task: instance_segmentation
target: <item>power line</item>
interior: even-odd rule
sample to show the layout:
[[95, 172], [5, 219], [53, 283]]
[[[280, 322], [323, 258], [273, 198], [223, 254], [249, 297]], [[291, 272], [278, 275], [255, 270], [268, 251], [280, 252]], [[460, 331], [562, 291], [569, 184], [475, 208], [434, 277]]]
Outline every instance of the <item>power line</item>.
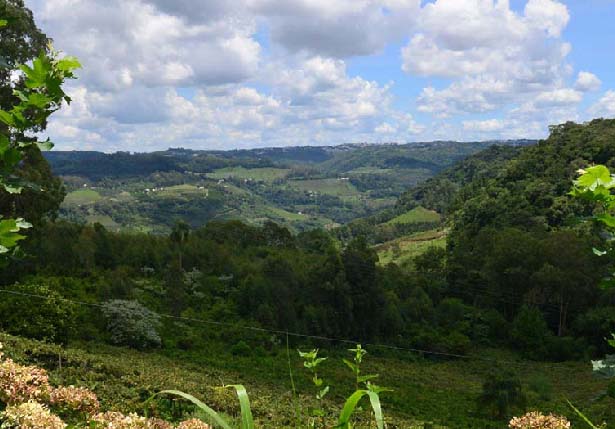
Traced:
[[[151, 311], [156, 315], [162, 318], [193, 322], [217, 326], [221, 326], [258, 332], [262, 332], [301, 338], [332, 342], [336, 342], [355, 345], [359, 343], [367, 347], [379, 348], [423, 354], [451, 357], [472, 360], [480, 360], [494, 362], [499, 362], [513, 364], [518, 364], [518, 362], [512, 361], [497, 360], [488, 358], [467, 355], [414, 348], [397, 346], [386, 344], [367, 343], [356, 340], [300, 333], [277, 329], [259, 327], [247, 325], [238, 325], [233, 323], [171, 315]], [[26, 297], [49, 300], [59, 300], [73, 304], [98, 308], [103, 308], [104, 304], [73, 300], [62, 297], [51, 297], [43, 295], [0, 289], [0, 293], [3, 293]]]
[[[519, 367], [529, 367], [530, 363], [511, 360], [489, 358], [464, 354], [452, 353], [417, 348], [396, 346], [388, 344], [368, 343], [357, 340], [299, 333], [285, 330], [268, 328], [246, 325], [238, 325], [233, 323], [179, 316], [155, 312], [150, 310], [154, 314], [162, 318], [176, 320], [198, 323], [215, 326], [221, 326], [255, 332], [268, 333], [284, 336], [340, 343], [354, 345], [361, 344], [366, 347], [378, 348], [424, 355], [430, 355], [463, 359], [470, 361], [479, 361], [518, 366]], [[0, 293], [47, 300], [57, 300], [67, 302], [72, 304], [97, 308], [104, 308], [104, 304], [74, 300], [62, 297], [53, 297], [42, 295], [23, 292], [0, 289]]]

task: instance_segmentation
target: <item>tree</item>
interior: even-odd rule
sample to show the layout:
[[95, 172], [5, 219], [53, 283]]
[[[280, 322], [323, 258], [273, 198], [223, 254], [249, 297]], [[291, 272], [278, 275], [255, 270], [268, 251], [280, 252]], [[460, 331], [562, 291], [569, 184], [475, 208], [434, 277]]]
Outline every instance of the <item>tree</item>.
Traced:
[[[0, 2], [0, 26], [3, 57], [0, 66], [1, 72], [0, 131], [0, 191], [3, 195], [3, 203], [0, 208], [0, 254], [6, 255], [15, 252], [18, 242], [26, 238], [19, 232], [32, 226], [21, 217], [15, 201], [7, 200], [6, 195], [19, 196], [25, 189], [39, 191], [43, 191], [46, 187], [29, 180], [26, 173], [29, 159], [37, 159], [27, 156], [34, 154], [42, 149], [49, 149], [54, 145], [50, 142], [39, 142], [32, 138], [25, 137], [26, 132], [38, 131], [44, 128], [50, 115], [70, 99], [61, 88], [66, 79], [74, 78], [73, 71], [81, 66], [74, 57], [60, 58], [58, 53], [49, 48], [49, 52], [42, 50], [38, 56], [33, 59], [31, 66], [21, 65], [16, 69], [17, 64], [32, 59], [44, 38], [34, 25], [30, 12], [26, 10], [20, 0]], [[11, 82], [10, 77], [17, 70], [23, 74], [18, 83]]]
[[178, 259], [178, 265], [179, 271], [183, 271], [183, 255], [185, 244], [187, 243], [190, 232], [190, 226], [186, 222], [182, 221], [178, 221], [173, 228], [171, 233], [169, 237], [170, 241], [175, 245], [177, 251]]
[[344, 251], [342, 258], [346, 279], [350, 287], [350, 295], [352, 299], [352, 325], [358, 338], [367, 340], [372, 338], [379, 333], [382, 313], [385, 303], [385, 298], [377, 283], [377, 271], [376, 264], [378, 260], [378, 256], [363, 237], [359, 237], [350, 242]]

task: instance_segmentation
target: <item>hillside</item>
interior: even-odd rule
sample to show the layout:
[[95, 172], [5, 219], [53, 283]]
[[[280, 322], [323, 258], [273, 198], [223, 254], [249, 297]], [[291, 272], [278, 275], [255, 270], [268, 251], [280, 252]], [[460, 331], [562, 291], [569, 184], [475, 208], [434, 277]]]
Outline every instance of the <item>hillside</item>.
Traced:
[[61, 217], [77, 222], [100, 223], [112, 230], [167, 232], [177, 219], [185, 219], [195, 228], [213, 219], [222, 220], [236, 219], [258, 224], [270, 219], [299, 231], [317, 227], [330, 228], [392, 208], [403, 191], [428, 179], [457, 161], [493, 145], [517, 147], [532, 144], [532, 141], [466, 143], [446, 142], [370, 145], [345, 145], [329, 147], [307, 147], [222, 151], [197, 151], [178, 149], [145, 154], [82, 152], [50, 152], [46, 154], [54, 172], [63, 178], [68, 193], [61, 210]]

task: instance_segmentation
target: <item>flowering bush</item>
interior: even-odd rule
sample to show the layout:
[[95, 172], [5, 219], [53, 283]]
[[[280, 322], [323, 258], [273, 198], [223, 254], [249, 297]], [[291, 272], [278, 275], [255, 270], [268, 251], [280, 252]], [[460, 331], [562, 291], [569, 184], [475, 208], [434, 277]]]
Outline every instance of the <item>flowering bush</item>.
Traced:
[[[141, 417], [133, 413], [127, 415], [117, 412], [111, 411], [99, 413], [99, 402], [96, 395], [91, 391], [83, 387], [66, 386], [52, 387], [49, 383], [46, 371], [37, 367], [19, 365], [12, 360], [4, 357], [0, 342], [0, 405], [8, 405], [5, 411], [0, 414], [0, 429], [63, 429], [67, 426], [61, 418], [51, 413], [48, 406], [61, 412], [63, 417], [71, 416], [77, 420], [82, 420], [85, 416], [88, 421], [88, 426], [97, 429], [174, 429], [174, 425], [161, 419]], [[210, 426], [197, 419], [190, 419], [179, 424], [176, 429], [211, 429]]]
[[88, 389], [70, 386], [66, 387], [62, 387], [55, 388], [51, 391], [49, 400], [50, 404], [59, 408], [75, 411], [89, 415], [91, 415], [97, 412], [99, 408], [99, 402], [96, 395]]
[[12, 405], [6, 408], [4, 412], [0, 414], [2, 421], [0, 428], [5, 429], [39, 429], [43, 428], [50, 429], [63, 429], [67, 426], [60, 418], [50, 413], [49, 409], [40, 403], [33, 401], [29, 401], [18, 405]]
[[564, 417], [551, 414], [547, 415], [544, 415], [538, 412], [530, 412], [520, 417], [516, 417], [511, 420], [509, 424], [509, 429], [568, 429], [571, 427], [571, 423]]
[[196, 419], [191, 419], [181, 422], [177, 427], [177, 429], [211, 429], [211, 427], [200, 420]]
[[0, 401], [9, 404], [15, 404], [32, 400], [43, 400], [47, 398], [49, 394], [50, 388], [46, 371], [37, 367], [20, 365], [9, 359], [0, 361]]
[[160, 325], [159, 316], [154, 313], [136, 301], [118, 300], [105, 301], [102, 308], [102, 312], [107, 322], [107, 328], [111, 335], [111, 340], [113, 344], [133, 347], [138, 349], [142, 349], [150, 347], [158, 347], [161, 343], [161, 339], [157, 331]]
[[171, 429], [174, 427], [169, 423], [159, 419], [145, 418], [133, 413], [127, 415], [117, 412], [110, 412], [100, 413], [92, 418], [91, 422], [95, 428], [100, 429]]

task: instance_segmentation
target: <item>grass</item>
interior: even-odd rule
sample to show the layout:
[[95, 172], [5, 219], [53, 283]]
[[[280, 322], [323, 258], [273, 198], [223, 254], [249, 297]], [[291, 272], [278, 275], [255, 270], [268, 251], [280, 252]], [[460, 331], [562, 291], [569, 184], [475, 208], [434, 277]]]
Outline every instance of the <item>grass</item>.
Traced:
[[379, 257], [379, 262], [382, 266], [391, 263], [395, 263], [399, 265], [404, 265], [412, 261], [412, 259], [421, 254], [431, 247], [435, 247], [444, 248], [446, 244], [446, 230], [431, 230], [403, 237], [375, 246], [377, 252]]
[[[201, 349], [190, 351], [164, 350], [146, 353], [92, 343], [63, 347], [11, 336], [0, 333], [0, 342], [4, 343], [6, 354], [21, 363], [41, 365], [50, 371], [51, 383], [89, 387], [95, 391], [105, 409], [142, 412], [144, 402], [152, 395], [163, 390], [179, 390], [193, 395], [215, 410], [238, 420], [239, 406], [234, 392], [219, 387], [224, 384], [243, 383], [249, 393], [256, 426], [262, 428], [292, 427], [294, 416], [286, 350], [282, 347], [246, 356], [235, 356], [229, 353], [228, 343], [211, 340]], [[422, 422], [433, 421], [436, 428], [502, 428], [506, 424], [485, 418], [476, 402], [484, 382], [494, 369], [512, 368], [517, 370], [525, 389], [538, 374], [552, 385], [554, 394], [548, 400], [530, 395], [530, 408], [559, 413], [572, 418], [574, 414], [563, 398], [569, 399], [595, 420], [613, 419], [614, 398], [597, 399], [607, 386], [608, 380], [593, 379], [590, 363], [584, 362], [547, 363], [520, 360], [509, 352], [487, 349], [475, 350], [469, 360], [429, 360], [416, 353], [388, 350], [366, 346], [370, 353], [364, 363], [365, 373], [380, 373], [379, 384], [395, 390], [382, 395], [383, 408], [389, 428], [423, 428]], [[352, 375], [340, 359], [349, 356], [347, 351], [332, 349], [330, 344], [322, 344], [321, 354], [329, 358], [318, 373], [332, 386], [330, 400], [325, 405], [339, 416], [340, 405], [354, 389]], [[313, 345], [296, 345], [291, 350], [291, 365], [302, 402], [308, 401], [311, 381], [294, 349], [298, 347], [305, 349]], [[217, 327], [203, 327], [202, 336], [222, 335]], [[248, 343], [254, 334], [246, 332], [243, 337]]]
[[243, 180], [253, 180], [267, 182], [272, 182], [277, 179], [281, 179], [286, 177], [290, 171], [289, 169], [275, 168], [255, 168], [249, 169], [242, 167], [228, 167], [226, 168], [218, 169], [211, 173], [207, 173], [207, 177], [214, 179], [224, 179], [233, 178]]
[[89, 189], [81, 189], [79, 190], [73, 191], [67, 194], [64, 200], [63, 204], [70, 206], [92, 204], [100, 200], [102, 197], [97, 191]]
[[156, 192], [151, 194], [159, 196], [170, 198], [184, 196], [200, 196], [198, 197], [208, 196], [209, 192], [208, 188], [200, 189], [196, 186], [188, 184], [181, 184], [183, 185], [178, 185], [166, 187], [162, 190]]
[[357, 196], [361, 193], [347, 180], [343, 180], [335, 178], [328, 178], [324, 179], [291, 180], [289, 183], [292, 187], [302, 191], [313, 192], [330, 195], [341, 197], [352, 197]]
[[440, 222], [441, 216], [435, 211], [426, 209], [420, 206], [419, 206], [388, 221], [387, 224], [402, 224], [425, 223], [435, 223]]
[[95, 214], [93, 215], [86, 215], [86, 221], [90, 224], [99, 223], [107, 229], [113, 231], [118, 231], [122, 226], [117, 223], [108, 215]]

